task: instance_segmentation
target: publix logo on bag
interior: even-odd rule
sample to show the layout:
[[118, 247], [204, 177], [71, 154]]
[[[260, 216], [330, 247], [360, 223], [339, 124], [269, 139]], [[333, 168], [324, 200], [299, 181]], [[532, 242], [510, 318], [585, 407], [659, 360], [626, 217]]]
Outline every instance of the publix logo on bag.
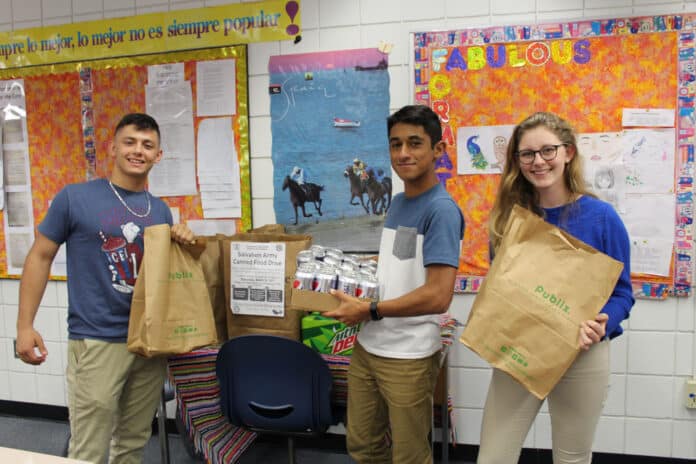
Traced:
[[182, 325], [174, 328], [173, 333], [174, 331], [174, 334], [180, 335], [192, 333], [199, 331], [198, 330], [195, 326], [189, 325]]
[[542, 298], [565, 313], [568, 314], [570, 313], [570, 307], [566, 303], [564, 299], [552, 293], [547, 292], [542, 285], [537, 285], [534, 292], [535, 295]]
[[179, 271], [175, 272], [169, 272], [169, 280], [171, 281], [187, 279], [191, 279], [194, 277], [193, 276], [192, 272], [188, 271]]
[[500, 352], [514, 361], [524, 367], [528, 367], [528, 363], [523, 355], [511, 346], [503, 345], [500, 348]]

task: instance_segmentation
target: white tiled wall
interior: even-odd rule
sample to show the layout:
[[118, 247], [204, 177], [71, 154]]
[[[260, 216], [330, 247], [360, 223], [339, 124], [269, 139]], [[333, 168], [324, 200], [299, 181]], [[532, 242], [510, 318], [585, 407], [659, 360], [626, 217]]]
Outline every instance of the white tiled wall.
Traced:
[[[380, 40], [395, 44], [390, 58], [391, 106], [393, 110], [410, 102], [408, 61], [409, 32], [448, 28], [525, 23], [540, 21], [696, 12], [696, 2], [660, 0], [485, 0], [474, 2], [461, 0], [302, 0], [302, 40], [298, 45], [290, 42], [251, 44], [249, 48], [250, 122], [251, 135], [253, 222], [255, 226], [274, 222], [270, 125], [267, 67], [268, 56], [377, 46]], [[696, 372], [696, 321], [694, 298], [658, 302], [639, 300], [635, 306], [625, 334], [612, 342], [611, 385], [604, 413], [599, 423], [595, 449], [606, 452], [696, 459], [696, 411], [683, 408], [684, 381]], [[37, 320], [49, 348], [49, 361], [39, 367], [23, 365], [13, 358], [12, 341], [15, 335], [18, 282], [6, 280], [0, 283], [0, 399], [59, 405], [65, 405], [64, 381], [67, 295], [64, 283], [50, 281]], [[173, 0], [0, 0], [0, 31], [133, 15], [159, 11], [234, 3], [228, 0], [177, 1]], [[456, 344], [451, 354], [450, 388], [455, 402], [454, 416], [459, 443], [477, 444], [483, 403], [490, 374], [488, 366], [460, 344]], [[544, 406], [524, 445], [528, 447], [548, 448], [551, 443], [548, 411]], [[461, 320], [466, 320], [473, 296], [457, 294], [452, 305], [452, 313]]]
[[67, 340], [67, 288], [63, 282], [49, 282], [36, 318], [35, 327], [42, 335], [49, 354], [46, 361], [40, 366], [27, 365], [15, 358], [13, 342], [16, 336], [16, 324], [19, 282], [15, 280], [1, 280], [0, 291], [3, 303], [0, 307], [0, 372], [0, 399], [64, 406], [66, 405], [64, 380]]

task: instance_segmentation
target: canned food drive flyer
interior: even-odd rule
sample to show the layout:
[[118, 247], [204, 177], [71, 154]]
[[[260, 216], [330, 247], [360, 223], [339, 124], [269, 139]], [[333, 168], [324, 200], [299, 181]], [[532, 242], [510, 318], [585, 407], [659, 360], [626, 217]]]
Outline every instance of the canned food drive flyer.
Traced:
[[230, 260], [231, 310], [233, 314], [279, 317], [284, 317], [285, 243], [279, 242], [260, 243], [256, 242], [232, 242], [230, 248], [231, 259]]

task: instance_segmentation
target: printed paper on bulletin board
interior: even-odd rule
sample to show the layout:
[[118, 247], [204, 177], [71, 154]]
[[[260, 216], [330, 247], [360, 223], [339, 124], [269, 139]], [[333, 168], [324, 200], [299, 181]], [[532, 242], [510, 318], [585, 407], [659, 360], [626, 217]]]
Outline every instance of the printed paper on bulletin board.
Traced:
[[[488, 220], [500, 179], [499, 174], [457, 174], [457, 152], [477, 156], [469, 146], [457, 147], [471, 139], [457, 140], [458, 129], [463, 127], [514, 125], [535, 111], [555, 112], [570, 122], [579, 133], [621, 131], [622, 108], [673, 108], [679, 115], [678, 97], [686, 94], [680, 89], [679, 70], [686, 58], [693, 59], [693, 47], [689, 55], [682, 52], [684, 35], [669, 29], [677, 26], [676, 22], [651, 22], [652, 28], [617, 29], [615, 21], [613, 29], [607, 28], [607, 21], [588, 22], [585, 29], [563, 25], [545, 26], [521, 26], [414, 34], [415, 101], [432, 107], [440, 117], [448, 152], [438, 167], [438, 177], [458, 203], [465, 217], [466, 229], [460, 260], [456, 292], [476, 292], [489, 267]], [[634, 275], [635, 279], [659, 286], [656, 297], [665, 297], [668, 288], [674, 293], [675, 270], [673, 265], [669, 277]], [[678, 118], [679, 148], [693, 141], [682, 137], [688, 121]], [[693, 144], [691, 158], [677, 161], [677, 170], [684, 170], [684, 163], [693, 163]], [[691, 270], [679, 280], [691, 283]]]
[[[145, 112], [145, 87], [148, 81], [148, 65], [169, 63], [184, 63], [184, 78], [191, 82], [194, 117], [194, 134], [197, 135], [200, 123], [205, 119], [196, 115], [196, 64], [202, 61], [225, 59], [234, 59], [236, 64], [236, 113], [230, 118], [239, 165], [241, 189], [242, 217], [237, 220], [237, 229], [247, 230], [251, 224], [251, 212], [248, 129], [246, 45], [103, 60], [88, 61], [79, 63], [4, 70], [0, 70], [0, 79], [23, 78], [25, 86], [33, 210], [35, 226], [39, 224], [47, 211], [49, 202], [62, 187], [69, 183], [85, 182], [91, 169], [95, 177], [109, 177], [113, 166], [108, 151], [114, 128], [123, 115], [130, 112]], [[200, 195], [162, 197], [169, 206], [179, 208], [181, 222], [203, 218]], [[93, 104], [93, 114], [87, 115], [82, 111], [80, 86], [85, 84], [80, 72], [90, 68]], [[93, 120], [93, 137], [94, 158], [91, 162], [87, 155], [91, 144], [85, 144], [84, 119], [89, 115]], [[6, 254], [4, 244], [4, 232], [0, 230], [0, 277], [7, 277]]]

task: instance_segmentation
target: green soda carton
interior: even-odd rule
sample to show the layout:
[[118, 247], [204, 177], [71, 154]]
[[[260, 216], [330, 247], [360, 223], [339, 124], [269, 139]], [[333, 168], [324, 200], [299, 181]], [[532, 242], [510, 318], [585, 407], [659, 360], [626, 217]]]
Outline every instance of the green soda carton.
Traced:
[[348, 356], [352, 354], [360, 325], [354, 326], [348, 326], [334, 319], [323, 316], [317, 313], [313, 313], [303, 317], [301, 321], [301, 330], [303, 343], [321, 354], [341, 355]]

